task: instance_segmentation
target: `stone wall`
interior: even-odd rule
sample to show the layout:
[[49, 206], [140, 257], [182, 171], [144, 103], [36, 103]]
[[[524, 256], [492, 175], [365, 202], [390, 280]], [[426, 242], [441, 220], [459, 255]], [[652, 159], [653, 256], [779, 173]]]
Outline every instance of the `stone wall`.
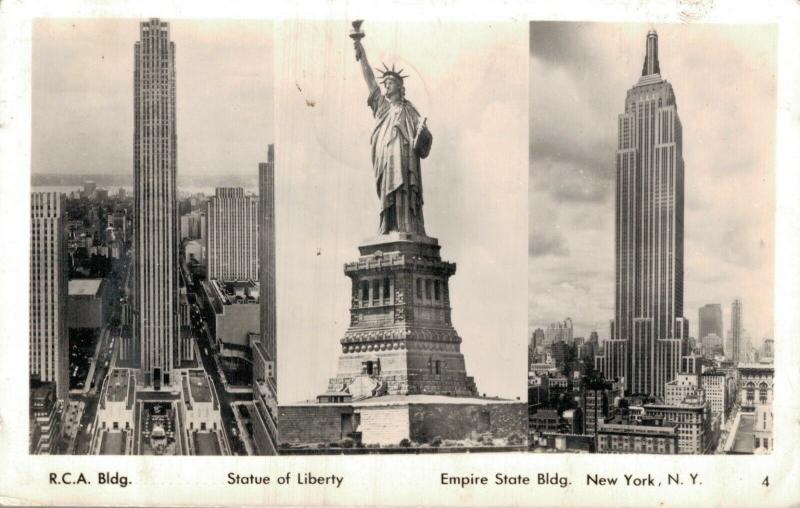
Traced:
[[413, 441], [424, 442], [438, 436], [444, 439], [460, 440], [465, 439], [475, 439], [482, 434], [489, 433], [495, 438], [506, 438], [512, 434], [517, 434], [522, 438], [527, 438], [527, 408], [525, 403], [498, 402], [486, 404], [412, 404], [409, 409], [410, 413], [410, 434]]
[[280, 443], [323, 443], [338, 442], [343, 439], [342, 430], [342, 414], [353, 414], [353, 407], [348, 404], [325, 405], [321, 404], [310, 404], [306, 405], [279, 406], [278, 431]]
[[409, 406], [405, 405], [399, 406], [364, 406], [356, 409], [360, 416], [360, 424], [358, 429], [362, 434], [362, 442], [366, 445], [372, 444], [391, 445], [397, 446], [402, 439], [410, 438], [409, 427]]

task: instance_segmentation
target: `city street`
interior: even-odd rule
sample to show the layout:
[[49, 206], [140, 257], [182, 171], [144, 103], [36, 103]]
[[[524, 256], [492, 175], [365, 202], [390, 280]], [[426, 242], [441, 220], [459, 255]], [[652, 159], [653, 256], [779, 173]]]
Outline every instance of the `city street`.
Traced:
[[205, 323], [200, 314], [192, 310], [192, 331], [197, 340], [197, 349], [204, 369], [213, 382], [214, 388], [217, 398], [220, 402], [220, 410], [224, 428], [233, 454], [246, 456], [247, 452], [239, 434], [237, 422], [230, 403], [237, 401], [252, 401], [252, 394], [246, 393], [235, 394], [227, 392], [224, 387], [213, 353], [210, 337]]
[[76, 404], [83, 404], [83, 409], [75, 437], [65, 436], [68, 440], [68, 448], [73, 449], [75, 454], [88, 454], [92, 436], [89, 430], [95, 419], [99, 398], [104, 380], [112, 365], [114, 349], [120, 345], [121, 325], [117, 324], [120, 313], [120, 297], [131, 273], [129, 269], [130, 264], [126, 261], [122, 267], [119, 277], [109, 278], [112, 293], [111, 304], [109, 311], [110, 320], [100, 333], [100, 343], [94, 371], [91, 380], [87, 379], [87, 389], [83, 394], [70, 396], [70, 405]]

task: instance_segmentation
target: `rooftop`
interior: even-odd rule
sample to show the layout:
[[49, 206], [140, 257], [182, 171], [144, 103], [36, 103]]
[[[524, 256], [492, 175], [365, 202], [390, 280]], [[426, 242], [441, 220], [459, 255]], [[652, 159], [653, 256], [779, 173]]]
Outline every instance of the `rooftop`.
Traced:
[[125, 444], [127, 435], [125, 431], [114, 432], [112, 431], [106, 431], [103, 435], [100, 448], [100, 455], [125, 455]]
[[774, 364], [764, 363], [751, 363], [747, 364], [741, 363], [737, 366], [739, 371], [755, 371], [774, 372]]
[[30, 387], [30, 394], [31, 400], [38, 398], [45, 398], [49, 396], [51, 392], [55, 392], [55, 383], [49, 382], [41, 382], [32, 380]]
[[685, 402], [678, 404], [644, 404], [645, 410], [649, 409], [664, 410], [694, 410], [692, 411], [702, 410], [706, 407], [704, 403], [699, 403], [695, 404]]
[[624, 433], [633, 434], [637, 433], [642, 434], [653, 434], [676, 435], [677, 429], [677, 425], [665, 425], [661, 426], [634, 424], [615, 423], [606, 423], [599, 426], [599, 432], [604, 433]]
[[258, 303], [260, 286], [258, 282], [253, 280], [231, 281], [226, 281], [212, 280], [211, 282], [219, 292], [223, 304], [226, 305], [241, 303]]
[[106, 400], [109, 402], [121, 402], [126, 400], [128, 393], [129, 377], [127, 369], [114, 369], [109, 376]]
[[69, 296], [96, 296], [98, 293], [103, 282], [103, 279], [75, 279], [69, 280], [68, 287], [68, 292]]
[[207, 403], [212, 401], [210, 388], [206, 374], [201, 370], [191, 370], [189, 373], [189, 383], [193, 400], [199, 403]]
[[559, 416], [557, 409], [540, 409], [533, 415], [531, 415], [531, 418], [558, 418]]
[[734, 442], [730, 451], [736, 453], [752, 454], [754, 449], [754, 435], [753, 431], [754, 427], [754, 415], [745, 414], [741, 414], [739, 425], [736, 429], [734, 438]]
[[194, 432], [193, 437], [194, 443], [197, 455], [206, 456], [213, 455], [211, 456], [222, 455], [218, 440], [216, 434], [212, 432]]

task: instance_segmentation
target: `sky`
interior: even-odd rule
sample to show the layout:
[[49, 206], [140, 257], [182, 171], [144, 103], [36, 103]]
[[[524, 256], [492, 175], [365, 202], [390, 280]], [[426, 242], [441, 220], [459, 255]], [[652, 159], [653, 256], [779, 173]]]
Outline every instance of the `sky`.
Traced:
[[[427, 120], [434, 139], [430, 156], [422, 164], [426, 234], [440, 239], [442, 258], [458, 265], [450, 284], [453, 325], [461, 337], [468, 375], [474, 376], [480, 393], [510, 398], [526, 396], [527, 274], [527, 63], [527, 24], [378, 23], [367, 20], [362, 27], [367, 37], [362, 41], [373, 68], [385, 64], [405, 69], [407, 97]], [[369, 140], [374, 121], [367, 103], [368, 92], [348, 34], [351, 26], [345, 22], [283, 22], [276, 33], [277, 108], [276, 179], [278, 378], [281, 403], [312, 399], [327, 389], [328, 379], [335, 376], [341, 340], [349, 323], [350, 281], [343, 273], [343, 264], [357, 260], [359, 244], [377, 234], [379, 202], [375, 192]]]
[[[32, 93], [32, 173], [104, 174], [109, 173], [132, 174], [134, 43], [139, 40], [139, 19], [36, 19], [33, 27]], [[272, 54], [272, 21], [164, 20], [170, 23], [171, 37], [176, 47], [176, 87], [179, 184], [200, 176], [257, 174], [257, 163], [266, 159], [267, 145], [274, 140]]]
[[623, 112], [626, 91], [634, 85], [641, 73], [647, 32], [653, 27], [658, 33], [661, 76], [672, 84], [683, 128], [685, 172], [685, 242], [684, 315], [689, 319], [692, 336], [697, 334], [698, 308], [707, 303], [722, 303], [725, 334], [730, 326], [730, 306], [735, 297], [743, 300], [744, 325], [758, 346], [762, 338], [773, 334], [774, 191], [774, 154], [776, 31], [772, 26], [674, 24], [670, 25], [532, 22], [530, 44], [529, 331], [571, 316], [577, 337], [597, 329], [601, 338], [609, 336], [609, 320], [613, 317], [614, 251], [614, 168], [618, 115]]

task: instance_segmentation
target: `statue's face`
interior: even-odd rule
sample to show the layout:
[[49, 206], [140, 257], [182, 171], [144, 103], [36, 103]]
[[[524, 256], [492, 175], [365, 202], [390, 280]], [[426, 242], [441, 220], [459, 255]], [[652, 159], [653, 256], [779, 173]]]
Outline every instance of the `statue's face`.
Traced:
[[385, 79], [384, 83], [386, 90], [386, 94], [389, 96], [402, 96], [402, 83], [396, 78], [390, 76]]

